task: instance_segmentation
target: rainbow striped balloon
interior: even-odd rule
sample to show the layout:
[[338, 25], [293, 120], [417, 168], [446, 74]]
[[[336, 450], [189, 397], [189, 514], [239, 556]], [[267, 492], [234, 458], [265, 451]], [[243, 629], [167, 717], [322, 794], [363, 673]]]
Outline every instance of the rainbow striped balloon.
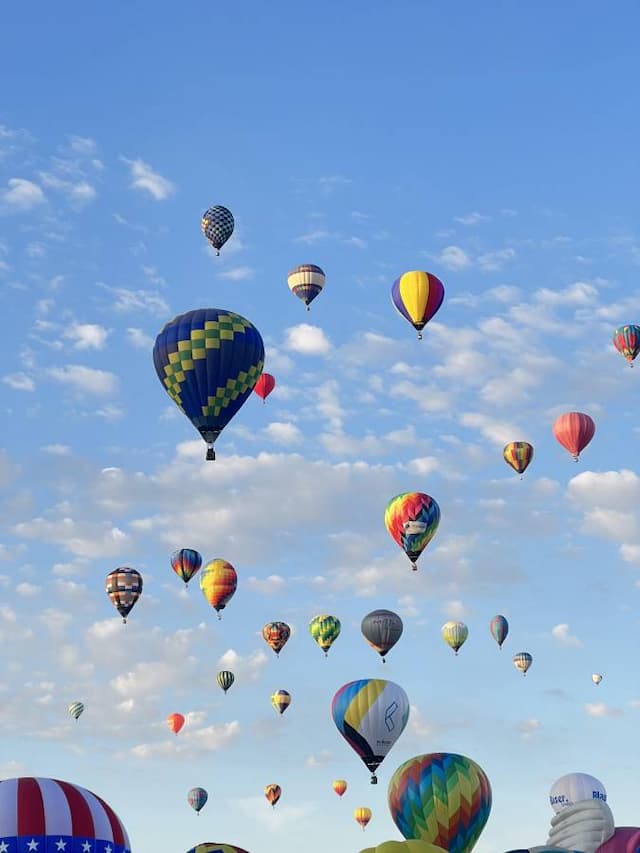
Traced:
[[490, 783], [483, 770], [472, 760], [462, 755], [450, 753], [435, 753], [416, 756], [402, 764], [395, 772], [389, 783], [388, 802], [392, 817], [404, 838], [421, 840], [441, 847], [449, 853], [469, 853], [475, 845], [483, 830], [491, 811], [492, 797]]
[[387, 505], [384, 518], [386, 527], [389, 533], [399, 546], [405, 551], [411, 562], [413, 570], [417, 569], [416, 561], [436, 533], [440, 520], [440, 509], [435, 499], [425, 493], [415, 492], [406, 492], [398, 495], [391, 499]]

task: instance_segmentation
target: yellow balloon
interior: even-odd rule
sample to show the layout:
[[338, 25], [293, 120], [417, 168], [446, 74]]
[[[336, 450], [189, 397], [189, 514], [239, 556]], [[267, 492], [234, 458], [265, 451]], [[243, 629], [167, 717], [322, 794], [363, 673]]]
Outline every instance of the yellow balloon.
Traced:
[[403, 841], [390, 841], [384, 842], [374, 848], [366, 848], [359, 853], [447, 853], [440, 847], [424, 841], [411, 839]]

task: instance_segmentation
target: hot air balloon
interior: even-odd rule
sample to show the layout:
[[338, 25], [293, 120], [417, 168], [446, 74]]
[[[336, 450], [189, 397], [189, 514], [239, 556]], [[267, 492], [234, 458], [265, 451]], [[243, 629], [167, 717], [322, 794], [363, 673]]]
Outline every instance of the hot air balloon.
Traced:
[[599, 685], [603, 679], [603, 675], [598, 673], [594, 673], [593, 675], [592, 673], [592, 680], [595, 685]]
[[68, 707], [68, 711], [71, 716], [76, 720], [78, 719], [85, 709], [84, 703], [80, 702], [72, 702]]
[[266, 624], [262, 630], [262, 635], [265, 641], [275, 653], [278, 657], [280, 652], [290, 637], [291, 631], [289, 625], [280, 621], [275, 621]]
[[470, 853], [481, 834], [490, 814], [492, 801], [491, 787], [487, 776], [479, 765], [465, 756], [451, 753], [434, 753], [415, 756], [402, 764], [395, 772], [388, 786], [388, 803], [392, 818], [405, 838], [421, 840], [441, 847], [449, 853]]
[[124, 566], [111, 571], [106, 578], [106, 591], [111, 601], [122, 617], [122, 621], [126, 624], [126, 618], [140, 597], [143, 586], [143, 578], [137, 570]]
[[235, 679], [233, 672], [224, 670], [217, 673], [216, 680], [218, 684], [225, 694], [228, 690], [233, 684]]
[[326, 277], [324, 271], [318, 266], [314, 264], [304, 264], [296, 267], [288, 273], [288, 286], [292, 293], [304, 302], [308, 312], [310, 304], [320, 293], [324, 288]]
[[271, 703], [274, 708], [281, 716], [291, 703], [291, 695], [285, 690], [280, 689], [272, 694], [271, 699]]
[[207, 460], [215, 460], [214, 443], [224, 428], [237, 413], [249, 396], [262, 372], [264, 357], [264, 345], [260, 333], [248, 320], [234, 312], [211, 308], [191, 311], [176, 317], [166, 325], [157, 336], [153, 352], [153, 359], [158, 378], [171, 398], [199, 432], [207, 445]]
[[385, 662], [385, 656], [395, 645], [401, 637], [403, 630], [403, 624], [400, 616], [390, 610], [380, 609], [371, 612], [364, 617], [361, 624], [361, 630], [364, 637], [372, 648], [382, 657], [383, 662]]
[[440, 509], [436, 501], [429, 495], [418, 492], [406, 492], [398, 495], [390, 500], [386, 507], [384, 519], [386, 527], [390, 535], [408, 556], [414, 571], [418, 568], [415, 562], [434, 536], [440, 522]]
[[216, 558], [205, 565], [200, 575], [200, 587], [206, 600], [216, 611], [220, 620], [221, 613], [235, 593], [237, 586], [237, 574], [232, 565], [224, 559]]
[[279, 800], [281, 796], [282, 791], [280, 786], [272, 783], [265, 786], [264, 791], [265, 796], [268, 802], [274, 807]]
[[377, 784], [375, 772], [406, 727], [409, 716], [409, 700], [404, 690], [393, 682], [380, 679], [361, 679], [344, 684], [336, 693], [332, 701], [331, 713], [336, 726], [346, 741], [359, 756], [371, 773], [371, 784]]
[[515, 441], [507, 444], [503, 450], [503, 455], [504, 459], [518, 474], [522, 475], [529, 465], [533, 458], [534, 452], [534, 448], [530, 443], [523, 441]]
[[313, 618], [309, 625], [310, 634], [324, 652], [328, 657], [328, 651], [339, 635], [341, 628], [341, 623], [336, 617], [329, 615], [321, 614]]
[[91, 791], [71, 783], [54, 779], [38, 777], [21, 777], [1, 780], [0, 785], [0, 848], [10, 853], [16, 853], [30, 850], [39, 853], [62, 850], [60, 843], [64, 843], [67, 853], [85, 850], [116, 853], [130, 853], [131, 847], [125, 827], [113, 810], [105, 801]]
[[525, 676], [533, 661], [532, 655], [527, 652], [521, 652], [514, 655], [513, 660], [514, 666]]
[[206, 210], [201, 219], [201, 228], [204, 235], [210, 244], [216, 251], [216, 255], [220, 255], [220, 248], [226, 243], [233, 233], [235, 223], [233, 215], [229, 209], [220, 205], [216, 205]]
[[433, 274], [421, 271], [411, 271], [405, 273], [395, 280], [391, 292], [392, 301], [399, 314], [407, 320], [418, 332], [418, 339], [422, 339], [422, 329], [437, 312], [441, 306], [444, 298], [444, 287], [441, 281]]
[[441, 633], [443, 639], [453, 650], [457, 656], [459, 650], [466, 640], [468, 636], [468, 628], [463, 622], [457, 621], [448, 621], [442, 626]]
[[333, 780], [332, 786], [335, 793], [340, 797], [342, 797], [346, 791], [348, 786], [346, 781], [341, 779]]
[[184, 725], [185, 721], [185, 717], [179, 713], [170, 713], [167, 718], [167, 724], [170, 731], [177, 735]]
[[274, 389], [276, 384], [276, 380], [271, 374], [263, 372], [254, 387], [254, 392], [265, 402], [267, 397]]
[[190, 789], [187, 795], [187, 799], [190, 806], [199, 814], [200, 810], [204, 807], [208, 799], [208, 793], [203, 787], [196, 787], [191, 789]]
[[583, 801], [595, 799], [606, 802], [607, 798], [606, 790], [601, 782], [597, 778], [585, 773], [578, 772], [567, 774], [558, 779], [552, 786], [549, 795], [550, 803], [556, 815], [567, 807]]
[[613, 343], [618, 352], [622, 354], [628, 362], [630, 366], [633, 366], [633, 362], [640, 351], [640, 326], [636, 325], [624, 325], [616, 329], [613, 336]]
[[558, 417], [554, 423], [552, 428], [554, 436], [559, 443], [572, 454], [574, 461], [578, 461], [579, 455], [592, 439], [595, 433], [595, 423], [589, 415], [577, 412], [569, 412]]
[[[398, 841], [395, 840], [384, 842], [373, 848], [367, 848], [359, 853], [447, 853], [442, 847], [433, 845], [429, 843], [413, 839]], [[528, 853], [528, 851], [514, 851], [514, 853]]]
[[366, 807], [358, 807], [354, 810], [353, 815], [354, 819], [362, 828], [364, 832], [364, 830], [370, 821], [372, 816], [372, 810]]
[[188, 548], [184, 548], [174, 552], [171, 558], [171, 565], [174, 572], [183, 580], [186, 585], [198, 571], [201, 567], [202, 563], [202, 556], [198, 551]]
[[190, 849], [187, 853], [247, 853], [249, 852], [235, 845], [213, 842], [203, 842]]
[[497, 615], [490, 621], [490, 633], [493, 638], [501, 648], [509, 632], [509, 627], [507, 619], [501, 615]]

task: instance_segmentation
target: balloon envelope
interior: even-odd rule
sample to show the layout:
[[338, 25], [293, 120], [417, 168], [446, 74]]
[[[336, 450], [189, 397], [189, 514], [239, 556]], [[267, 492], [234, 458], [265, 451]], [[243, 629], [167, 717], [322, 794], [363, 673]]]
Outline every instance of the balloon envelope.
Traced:
[[176, 735], [183, 727], [185, 722], [185, 718], [182, 714], [178, 713], [170, 713], [167, 718], [167, 724], [170, 730]]
[[73, 702], [68, 706], [68, 710], [69, 714], [77, 720], [83, 712], [85, 708], [84, 704], [81, 702]]
[[198, 844], [186, 853], [249, 853], [245, 849], [231, 844], [210, 842], [206, 842]]
[[274, 807], [279, 800], [281, 796], [282, 791], [280, 786], [276, 784], [267, 784], [264, 790], [265, 796], [268, 802]]
[[198, 572], [202, 565], [202, 556], [198, 551], [188, 548], [184, 548], [174, 552], [171, 558], [171, 565], [174, 572], [187, 584], [196, 573]]
[[190, 789], [187, 795], [187, 800], [190, 806], [198, 813], [205, 805], [208, 799], [208, 793], [204, 788], [198, 787]]
[[603, 679], [603, 675], [598, 673], [594, 673], [593, 675], [592, 673], [592, 680], [594, 684], [599, 685]]
[[271, 697], [271, 703], [275, 710], [276, 710], [281, 716], [291, 703], [291, 694], [287, 691], [282, 689], [273, 693]]
[[359, 825], [364, 829], [370, 821], [372, 816], [372, 810], [366, 807], [357, 807], [353, 813], [354, 818]]
[[624, 357], [631, 364], [640, 351], [640, 326], [632, 324], [619, 327], [615, 330], [613, 337], [613, 343], [615, 347]]
[[530, 653], [526, 652], [521, 652], [514, 655], [513, 660], [514, 666], [521, 672], [525, 675], [532, 664], [533, 659]]
[[304, 264], [296, 267], [289, 272], [287, 281], [289, 288], [293, 294], [303, 301], [309, 310], [310, 303], [318, 296], [325, 286], [326, 277], [324, 271], [318, 266], [314, 264]]
[[276, 383], [275, 379], [271, 374], [263, 372], [256, 383], [253, 391], [264, 400], [274, 390]]
[[389, 610], [379, 609], [371, 612], [364, 617], [361, 624], [361, 630], [364, 637], [372, 648], [383, 658], [388, 652], [399, 640], [403, 631], [403, 624], [400, 616]]
[[165, 325], [156, 338], [153, 353], [153, 360], [157, 375], [165, 390], [178, 407], [189, 419], [207, 444], [207, 459], [215, 459], [214, 443], [224, 428], [237, 413], [249, 396], [262, 372], [264, 357], [264, 345], [260, 333], [248, 320], [236, 313], [220, 309], [209, 308], [191, 311], [177, 316]]
[[225, 560], [217, 558], [208, 563], [202, 570], [200, 577], [200, 587], [206, 600], [219, 614], [226, 606], [236, 591], [237, 585], [237, 575], [233, 566]]
[[217, 205], [207, 209], [203, 215], [201, 221], [201, 229], [206, 239], [216, 251], [219, 256], [219, 250], [228, 240], [232, 235], [234, 228], [234, 217], [229, 209], [221, 205]]
[[334, 791], [338, 796], [342, 797], [346, 791], [348, 786], [346, 781], [341, 779], [333, 781], [332, 786]]
[[234, 673], [230, 671], [225, 670], [217, 673], [216, 680], [221, 689], [226, 693], [233, 684], [235, 680]]
[[549, 795], [550, 803], [555, 813], [559, 813], [565, 808], [581, 801], [594, 799], [607, 802], [607, 795], [604, 786], [598, 779], [586, 773], [574, 772], [561, 777], [553, 784]]
[[552, 429], [554, 436], [559, 443], [572, 454], [573, 458], [577, 461], [581, 452], [591, 441], [595, 433], [595, 423], [589, 415], [578, 412], [571, 412], [561, 415], [554, 423]]
[[340, 634], [341, 626], [339, 619], [330, 615], [322, 614], [313, 618], [309, 625], [310, 634], [327, 656], [330, 647]]
[[416, 561], [436, 533], [440, 519], [440, 509], [435, 499], [425, 493], [415, 492], [400, 493], [390, 500], [386, 507], [384, 519], [386, 528], [392, 537], [408, 556], [415, 571], [416, 567]]
[[507, 619], [501, 615], [497, 615], [490, 621], [490, 633], [499, 646], [501, 648], [508, 634], [509, 628]]
[[344, 684], [334, 695], [331, 710], [333, 719], [340, 733], [372, 773], [372, 783], [376, 782], [375, 771], [384, 759], [406, 727], [410, 711], [409, 699], [403, 688], [393, 682], [380, 679], [361, 679]]
[[404, 763], [395, 771], [388, 788], [388, 802], [392, 817], [403, 836], [428, 842], [440, 846], [449, 853], [470, 853], [483, 830], [491, 811], [492, 795], [489, 780], [480, 766], [466, 756], [450, 753], [434, 753], [415, 756]]
[[391, 292], [392, 301], [398, 313], [408, 321], [418, 332], [418, 338], [422, 337], [421, 331], [429, 320], [435, 315], [441, 306], [444, 298], [444, 287], [441, 281], [433, 274], [422, 271], [411, 271], [405, 273], [395, 280]]
[[263, 639], [278, 656], [280, 652], [288, 640], [291, 632], [289, 625], [281, 621], [269, 622], [263, 627], [262, 632]]
[[534, 449], [530, 443], [522, 441], [515, 441], [507, 444], [503, 450], [503, 456], [505, 460], [517, 473], [522, 474], [528, 467], [533, 457]]
[[360, 853], [447, 853], [443, 848], [431, 844], [427, 842], [412, 839], [403, 841], [386, 841], [374, 848], [370, 848], [360, 851]]
[[442, 626], [441, 633], [443, 639], [457, 655], [459, 650], [468, 637], [468, 628], [465, 623], [458, 621], [448, 621]]
[[119, 567], [108, 574], [106, 578], [106, 591], [112, 603], [116, 608], [126, 624], [126, 618], [140, 597], [143, 587], [143, 578], [137, 570], [127, 567]]

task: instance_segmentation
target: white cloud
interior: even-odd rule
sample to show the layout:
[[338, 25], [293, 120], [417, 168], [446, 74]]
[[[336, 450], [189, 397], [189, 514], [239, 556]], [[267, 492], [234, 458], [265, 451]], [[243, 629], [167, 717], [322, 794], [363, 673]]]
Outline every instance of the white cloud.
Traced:
[[163, 296], [156, 291], [148, 290], [132, 290], [124, 288], [118, 288], [101, 285], [112, 294], [111, 308], [122, 313], [134, 312], [140, 315], [149, 314], [164, 317], [169, 313], [170, 309]]
[[45, 202], [45, 196], [40, 186], [33, 182], [25, 179], [13, 178], [8, 180], [8, 189], [2, 193], [2, 199], [4, 203], [16, 209], [27, 211]]
[[182, 761], [186, 758], [195, 758], [204, 753], [223, 749], [237, 740], [241, 732], [240, 723], [235, 720], [230, 722], [210, 725], [202, 728], [189, 730], [186, 725], [180, 735], [179, 739], [162, 740], [155, 743], [142, 743], [131, 748], [130, 754], [137, 758], [144, 760], [149, 760], [159, 757], [164, 758], [174, 756]]
[[272, 422], [264, 430], [269, 439], [278, 444], [288, 446], [300, 443], [303, 439], [303, 435], [301, 431], [295, 424], [288, 422]]
[[290, 350], [306, 355], [326, 355], [331, 349], [331, 343], [321, 328], [307, 324], [300, 324], [286, 330], [286, 336], [285, 347]]
[[15, 525], [13, 529], [17, 535], [28, 539], [55, 544], [78, 556], [92, 559], [117, 556], [126, 552], [131, 545], [131, 537], [117, 527], [105, 522], [75, 521], [67, 516], [54, 520], [37, 517], [32, 520]]
[[596, 703], [585, 703], [584, 707], [586, 712], [589, 716], [602, 718], [603, 717], [620, 716], [624, 713], [622, 709], [608, 706], [603, 702]]
[[148, 350], [150, 351], [154, 344], [154, 338], [139, 328], [131, 327], [127, 329], [127, 337], [130, 344], [136, 348]]
[[580, 281], [574, 283], [566, 288], [558, 290], [552, 290], [544, 288], [535, 292], [535, 300], [543, 304], [554, 306], [566, 305], [571, 306], [588, 306], [593, 304], [597, 301], [598, 295], [598, 290], [594, 285]]
[[18, 390], [31, 392], [35, 390], [36, 386], [33, 379], [23, 372], [18, 372], [12, 374], [4, 375], [2, 381], [14, 390]]
[[249, 266], [239, 266], [219, 273], [219, 277], [222, 278], [233, 281], [242, 281], [252, 279], [255, 275], [255, 269]]
[[535, 718], [531, 718], [526, 720], [521, 721], [516, 725], [523, 738], [527, 740], [531, 738], [534, 734], [542, 729], [542, 725], [541, 721]]
[[175, 192], [175, 186], [167, 179], [158, 173], [148, 164], [140, 159], [130, 160], [126, 158], [122, 157], [123, 162], [127, 163], [130, 169], [131, 183], [131, 188], [139, 190], [149, 195], [156, 200], [163, 200], [167, 198]]
[[516, 257], [516, 252], [510, 248], [498, 250], [479, 255], [477, 259], [477, 263], [480, 269], [485, 272], [492, 272], [501, 270], [506, 263], [512, 260]]
[[305, 766], [312, 768], [327, 766], [333, 759], [333, 755], [329, 750], [325, 749], [319, 752], [318, 754], [310, 755], [305, 759]]
[[64, 330], [64, 337], [73, 341], [73, 347], [80, 350], [91, 349], [99, 350], [103, 348], [109, 334], [108, 330], [98, 324], [89, 324], [75, 323]]
[[559, 642], [564, 645], [574, 647], [582, 647], [583, 643], [579, 638], [571, 634], [569, 630], [569, 625], [566, 623], [562, 623], [552, 627], [551, 632], [552, 636]]
[[272, 574], [265, 578], [258, 578], [254, 576], [250, 577], [247, 582], [249, 586], [262, 594], [269, 595], [279, 594], [285, 591], [286, 587], [286, 581], [281, 575]]
[[50, 444], [42, 447], [43, 452], [48, 453], [52, 455], [62, 456], [66, 456], [70, 455], [71, 451], [70, 446], [61, 444]]
[[481, 214], [477, 212], [472, 212], [462, 216], [454, 217], [454, 221], [464, 225], [473, 225], [478, 224], [482, 222], [488, 221], [490, 217]]
[[472, 263], [470, 256], [459, 246], [451, 245], [444, 248], [435, 259], [445, 268], [452, 271], [460, 271], [471, 267]]
[[47, 374], [53, 379], [69, 386], [79, 392], [92, 394], [101, 396], [113, 394], [117, 391], [118, 385], [117, 377], [113, 373], [80, 365], [67, 365], [63, 367], [48, 368]]
[[217, 667], [220, 669], [228, 669], [234, 672], [235, 676], [245, 680], [257, 680], [261, 675], [268, 662], [268, 657], [264, 650], [260, 649], [247, 656], [243, 657], [233, 649], [229, 649], [217, 660]]
[[75, 153], [87, 156], [94, 156], [96, 149], [96, 144], [95, 140], [89, 137], [83, 137], [75, 135], [71, 135], [68, 137], [69, 141], [69, 148]]
[[293, 242], [307, 245], [311, 245], [326, 239], [332, 235], [327, 230], [321, 229], [317, 229], [294, 238]]
[[466, 609], [464, 603], [459, 600], [450, 600], [443, 603], [441, 608], [442, 612], [446, 615], [448, 619], [455, 620], [463, 620], [466, 616]]
[[28, 582], [22, 582], [16, 585], [16, 593], [21, 596], [26, 597], [33, 597], [38, 595], [42, 591], [42, 587], [37, 585], [32, 584]]

